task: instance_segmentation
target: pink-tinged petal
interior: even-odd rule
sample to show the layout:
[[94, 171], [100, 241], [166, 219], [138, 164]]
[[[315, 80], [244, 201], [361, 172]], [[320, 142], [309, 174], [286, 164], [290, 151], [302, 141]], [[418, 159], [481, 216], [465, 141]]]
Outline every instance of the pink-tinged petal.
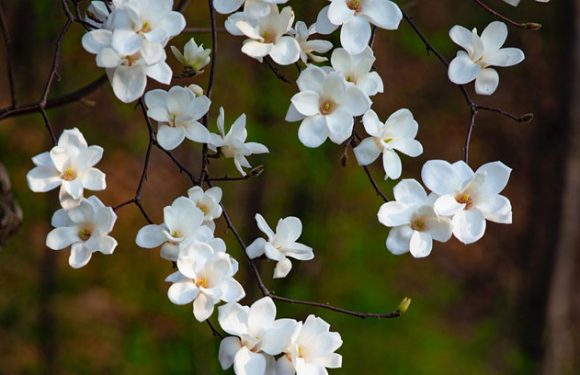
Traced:
[[371, 27], [368, 21], [365, 17], [358, 16], [350, 19], [343, 24], [340, 36], [341, 44], [350, 54], [355, 55], [363, 52], [369, 43], [371, 35]]
[[46, 246], [54, 250], [60, 250], [65, 248], [75, 243], [81, 241], [78, 235], [78, 231], [76, 227], [60, 227], [52, 230], [48, 235], [46, 241]]
[[183, 305], [191, 303], [199, 294], [199, 290], [195, 284], [190, 280], [183, 280], [185, 281], [173, 283], [168, 290], [168, 297], [171, 302], [178, 305]]
[[333, 32], [337, 29], [339, 25], [333, 24], [330, 20], [328, 16], [329, 6], [325, 6], [319, 13], [317, 17], [316, 26], [316, 32], [325, 35], [331, 34]]
[[477, 204], [476, 203], [475, 208], [481, 211], [486, 219], [496, 223], [507, 224], [512, 224], [512, 209], [510, 201], [505, 197], [501, 195], [491, 195], [487, 196], [481, 197]]
[[391, 227], [395, 227], [409, 224], [413, 213], [413, 209], [407, 205], [403, 204], [399, 202], [391, 201], [383, 204], [380, 208], [378, 212], [378, 218], [379, 222], [386, 226]]
[[234, 370], [236, 375], [265, 375], [266, 367], [266, 359], [264, 355], [265, 354], [252, 352], [244, 346], [237, 352], [234, 358]]
[[486, 54], [494, 53], [501, 48], [505, 42], [507, 38], [508, 32], [507, 26], [502, 22], [498, 21], [494, 21], [489, 24], [483, 31], [480, 37], [485, 49]]
[[475, 90], [477, 94], [482, 95], [489, 95], [493, 94], [496, 90], [499, 84], [499, 76], [496, 70], [491, 68], [487, 68], [482, 70], [476, 79], [475, 84]]
[[297, 62], [300, 57], [300, 46], [297, 41], [293, 37], [287, 36], [283, 36], [273, 45], [269, 54], [272, 57], [273, 61], [280, 65], [289, 65]]
[[288, 275], [292, 268], [292, 263], [288, 258], [284, 258], [283, 260], [277, 262], [274, 272], [273, 278], [275, 279], [280, 278], [284, 278]]
[[386, 174], [385, 179], [389, 178], [393, 179], [397, 179], [401, 176], [402, 170], [402, 164], [399, 156], [394, 151], [385, 149], [383, 152], [383, 165], [385, 173]]
[[319, 94], [313, 91], [303, 91], [294, 95], [291, 100], [293, 106], [301, 115], [306, 116], [312, 116], [320, 114], [320, 98]]
[[39, 166], [32, 169], [27, 175], [27, 180], [30, 190], [34, 192], [46, 192], [51, 190], [61, 185], [62, 181], [60, 177], [60, 173], [53, 167], [49, 166]]
[[223, 370], [227, 370], [233, 365], [235, 356], [238, 351], [242, 348], [241, 343], [239, 338], [235, 337], [226, 337], [220, 342], [219, 353], [219, 361], [221, 366]]
[[414, 231], [411, 237], [410, 244], [410, 251], [414, 258], [421, 258], [425, 257], [429, 255], [432, 249], [432, 239], [431, 235], [427, 232], [422, 232]]
[[353, 150], [357, 160], [358, 164], [365, 166], [370, 164], [374, 162], [381, 154], [382, 149], [378, 146], [375, 138], [370, 137], [365, 139], [357, 146]]
[[498, 51], [490, 56], [486, 56], [486, 63], [493, 66], [505, 67], [512, 66], [518, 64], [524, 60], [525, 56], [523, 51], [517, 48], [503, 48]]
[[386, 247], [392, 254], [397, 255], [401, 255], [405, 253], [409, 252], [411, 238], [414, 231], [407, 225], [392, 228], [389, 232], [386, 242]]
[[195, 300], [193, 304], [193, 312], [196, 319], [200, 322], [207, 320], [213, 313], [215, 304], [212, 298], [202, 293], [200, 293]]
[[394, 2], [387, 0], [368, 0], [363, 3], [362, 15], [363, 14], [370, 18], [373, 24], [383, 29], [392, 30], [396, 30], [398, 27], [402, 19], [402, 13], [398, 6]]
[[453, 194], [459, 188], [458, 184], [460, 184], [453, 167], [449, 162], [442, 160], [430, 160], [424, 164], [421, 175], [424, 185], [435, 193], [440, 195]]
[[329, 6], [327, 15], [330, 22], [335, 25], [341, 25], [345, 22], [353, 18], [355, 14], [355, 11], [351, 9], [347, 6], [347, 0], [333, 0]]
[[88, 264], [92, 256], [92, 252], [81, 243], [73, 244], [69, 258], [69, 264], [72, 268], [77, 269], [81, 268]]
[[505, 165], [503, 162], [498, 161], [485, 164], [478, 168], [476, 174], [480, 174], [485, 176], [482, 184], [479, 188], [484, 194], [499, 194], [507, 185], [512, 169]]
[[120, 66], [114, 70], [111, 85], [112, 83], [113, 90], [118, 99], [125, 103], [129, 103], [134, 101], [143, 95], [147, 82], [146, 75], [143, 69], [139, 67], [134, 68], [130, 67]]
[[481, 66], [473, 62], [469, 56], [464, 52], [460, 50], [457, 55], [451, 62], [448, 69], [448, 76], [451, 82], [456, 83], [454, 84], [462, 85], [470, 82], [477, 78], [481, 71]]
[[160, 246], [167, 241], [167, 238], [163, 232], [166, 228], [162, 225], [150, 224], [140, 229], [137, 235], [136, 240], [136, 244], [140, 247], [149, 249], [154, 248]]
[[314, 148], [318, 147], [324, 143], [328, 137], [329, 133], [325, 118], [325, 117], [321, 115], [316, 116], [308, 117], [303, 120], [299, 128], [298, 136], [300, 141], [307, 147]]
[[485, 232], [486, 226], [486, 222], [482, 213], [478, 210], [475, 210], [464, 210], [455, 215], [452, 219], [453, 234], [459, 241], [465, 244], [470, 244], [475, 242], [482, 238]]
[[157, 137], [160, 146], [169, 151], [173, 150], [181, 144], [185, 138], [185, 130], [180, 127], [170, 127], [165, 125], [161, 125], [158, 130]]
[[[404, 179], [395, 186], [393, 190], [394, 196], [397, 202], [404, 204], [411, 204], [415, 205], [422, 204], [427, 199], [427, 195], [424, 188], [420, 184], [419, 182], [414, 179]], [[396, 225], [402, 225], [401, 223]]]
[[459, 203], [453, 195], [443, 195], [436, 200], [434, 204], [434, 209], [437, 214], [443, 216], [453, 216], [461, 211], [465, 208], [465, 204]]

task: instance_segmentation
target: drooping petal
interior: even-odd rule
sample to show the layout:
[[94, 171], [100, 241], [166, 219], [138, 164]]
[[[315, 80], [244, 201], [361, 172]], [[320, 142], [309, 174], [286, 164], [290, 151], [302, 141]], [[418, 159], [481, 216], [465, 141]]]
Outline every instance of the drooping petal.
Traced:
[[482, 95], [489, 95], [493, 94], [496, 90], [499, 84], [499, 76], [496, 70], [488, 68], [481, 70], [481, 71], [476, 79], [475, 84], [475, 90], [477, 94]]
[[177, 282], [171, 285], [168, 291], [168, 297], [171, 302], [178, 305], [183, 305], [191, 303], [199, 294], [199, 290], [195, 284], [189, 280], [181, 282]]
[[170, 151], [174, 149], [182, 143], [185, 138], [185, 130], [180, 127], [170, 127], [166, 125], [161, 125], [158, 130], [157, 137], [160, 146], [164, 148], [165, 150]]
[[193, 310], [195, 318], [200, 322], [207, 320], [213, 313], [215, 304], [212, 298], [202, 293], [200, 293], [195, 300], [193, 304]]
[[238, 351], [242, 348], [241, 343], [239, 338], [230, 336], [225, 338], [220, 342], [219, 351], [219, 361], [221, 366], [223, 370], [229, 369], [233, 365], [235, 356]]
[[118, 99], [125, 103], [129, 103], [134, 101], [143, 95], [147, 81], [145, 72], [139, 67], [135, 68], [131, 67], [120, 66], [115, 69], [111, 82], [114, 92]]
[[402, 164], [399, 156], [394, 151], [385, 149], [383, 152], [383, 165], [386, 176], [385, 178], [397, 179], [401, 176], [402, 170]]
[[425, 257], [429, 255], [432, 249], [432, 236], [428, 232], [424, 232], [414, 231], [411, 237], [410, 244], [410, 251], [414, 258], [421, 258]]
[[472, 210], [464, 210], [455, 215], [452, 220], [453, 232], [454, 236], [460, 241], [465, 244], [471, 244], [481, 239], [484, 234], [486, 227], [486, 222], [482, 213], [478, 210]]
[[359, 164], [365, 166], [370, 164], [374, 162], [381, 154], [382, 149], [377, 145], [375, 138], [370, 137], [365, 139], [357, 146], [353, 150], [357, 160]]
[[81, 268], [88, 264], [92, 256], [92, 252], [81, 243], [73, 244], [69, 258], [69, 264], [72, 268], [77, 269]]
[[234, 370], [237, 375], [265, 375], [266, 367], [266, 359], [264, 355], [260, 353], [255, 353], [249, 350], [244, 345], [236, 354], [234, 360]]
[[341, 44], [348, 52], [354, 55], [362, 53], [370, 41], [371, 33], [371, 26], [366, 18], [358, 16], [359, 17], [353, 17], [344, 23], [342, 27], [340, 36]]
[[451, 62], [448, 69], [448, 76], [451, 82], [461, 85], [468, 83], [472, 81], [478, 77], [481, 71], [480, 65], [473, 62], [469, 56], [464, 52], [460, 51], [457, 55]]
[[302, 122], [299, 128], [298, 135], [300, 141], [307, 147], [314, 148], [318, 147], [324, 143], [328, 137], [329, 133], [325, 118], [321, 115], [315, 115], [317, 116], [306, 117]]
[[277, 262], [274, 272], [273, 278], [283, 278], [287, 276], [288, 275], [292, 268], [292, 263], [288, 258], [284, 258], [283, 260]]
[[272, 47], [269, 53], [273, 60], [280, 65], [289, 65], [297, 62], [300, 56], [300, 47], [296, 39], [290, 36], [282, 36]]
[[75, 243], [80, 241], [76, 227], [60, 227], [52, 230], [48, 235], [46, 241], [46, 246], [54, 250], [60, 250], [65, 248]]
[[402, 19], [402, 13], [398, 6], [393, 2], [389, 0], [366, 0], [362, 8], [362, 14], [366, 15], [370, 19], [373, 24], [383, 29], [392, 30], [396, 30], [398, 27]]
[[386, 247], [392, 254], [396, 255], [400, 255], [410, 251], [410, 243], [412, 235], [414, 231], [407, 225], [392, 228], [390, 231], [386, 241]]

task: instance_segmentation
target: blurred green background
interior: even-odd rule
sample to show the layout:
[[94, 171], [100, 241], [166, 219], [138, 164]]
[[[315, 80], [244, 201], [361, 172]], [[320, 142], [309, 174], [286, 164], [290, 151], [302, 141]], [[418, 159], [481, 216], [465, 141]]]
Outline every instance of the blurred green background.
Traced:
[[[283, 121], [290, 99], [297, 87], [278, 81], [269, 69], [239, 52], [242, 39], [222, 32], [219, 37], [216, 83], [211, 112], [211, 129], [216, 132], [215, 119], [220, 105], [226, 109], [226, 127], [242, 112], [248, 115], [249, 140], [267, 144], [272, 154], [251, 157], [252, 165], [264, 164], [264, 175], [246, 182], [223, 183], [225, 202], [244, 239], [249, 243], [259, 234], [252, 216], [260, 211], [273, 226], [280, 217], [299, 215], [305, 226], [302, 241], [314, 247], [317, 258], [310, 262], [297, 262], [287, 280], [272, 281], [273, 263], [262, 263], [262, 275], [273, 291], [289, 297], [315, 300], [357, 310], [381, 312], [395, 309], [405, 295], [414, 299], [409, 312], [398, 320], [363, 320], [301, 306], [278, 304], [279, 316], [302, 319], [311, 313], [324, 317], [343, 338], [344, 367], [335, 374], [528, 374], [541, 372], [546, 344], [547, 307], [562, 213], [566, 158], [572, 126], [570, 122], [573, 21], [572, 1], [558, 1], [545, 5], [526, 0], [516, 9], [496, 0], [487, 3], [518, 20], [541, 22], [545, 28], [537, 32], [511, 28], [507, 45], [524, 49], [527, 59], [522, 65], [500, 70], [500, 88], [492, 97], [475, 99], [517, 114], [536, 113], [533, 124], [518, 124], [498, 115], [483, 113], [478, 117], [470, 159], [472, 167], [498, 159], [515, 169], [505, 194], [513, 201], [514, 225], [489, 224], [485, 238], [468, 247], [453, 240], [445, 244], [437, 243], [431, 256], [423, 260], [389, 254], [384, 245], [388, 230], [375, 220], [380, 201], [350, 152], [346, 168], [339, 163], [344, 147], [328, 143], [316, 150], [304, 148], [297, 139], [298, 124]], [[189, 306], [173, 306], [166, 297], [167, 285], [162, 281], [173, 269], [152, 250], [139, 249], [134, 242], [136, 231], [146, 223], [133, 205], [121, 210], [113, 235], [120, 243], [113, 256], [95, 255], [88, 266], [76, 271], [67, 266], [68, 251], [50, 251], [44, 245], [53, 211], [58, 208], [57, 192], [34, 194], [26, 187], [25, 174], [32, 168], [31, 157], [49, 148], [49, 140], [39, 114], [6, 119], [0, 123], [0, 160], [9, 170], [15, 197], [23, 208], [25, 223], [0, 252], [0, 374], [221, 374], [216, 355], [219, 343], [206, 325], [196, 322]], [[404, 160], [404, 178], [419, 178], [421, 165], [429, 159], [460, 160], [469, 114], [459, 90], [448, 81], [445, 68], [431, 55], [404, 21], [397, 32], [379, 31], [375, 42], [376, 68], [385, 82], [385, 93], [374, 97], [374, 108], [383, 119], [402, 106], [411, 109], [420, 125], [418, 137], [426, 151], [419, 158]], [[108, 190], [96, 194], [107, 204], [114, 205], [132, 197], [140, 175], [148, 135], [140, 110], [116, 101], [108, 84], [82, 101], [48, 112], [57, 130], [78, 127], [90, 143], [104, 146], [105, 155], [98, 167], [107, 174]], [[48, 72], [55, 41], [65, 19], [59, 1], [1, 1], [14, 45], [12, 53], [19, 104], [38, 100]], [[495, 18], [470, 1], [442, 0], [400, 2], [440, 51], [450, 60], [458, 49], [446, 36], [455, 23], [481, 30]], [[164, 154], [154, 150], [143, 203], [156, 222], [162, 221], [162, 209], [190, 187]], [[62, 68], [50, 96], [59, 96], [82, 86], [102, 74], [80, 44], [83, 29], [75, 23], [63, 42]], [[219, 219], [217, 234], [226, 240], [230, 253], [242, 263], [239, 278], [249, 293], [243, 303], [251, 303], [260, 295], [234, 238]], [[189, 27], [209, 26], [207, 2], [192, 0], [186, 12]], [[311, 24], [325, 1], [291, 1], [298, 19]], [[199, 169], [201, 148], [187, 140], [174, 154], [195, 171]], [[230, 160], [211, 160], [211, 175], [237, 174]], [[0, 63], [0, 107], [9, 105], [5, 65]], [[392, 182], [384, 182], [380, 162], [371, 168], [382, 188], [390, 194]], [[207, 84], [207, 73], [193, 79], [177, 80], [176, 84]], [[196, 40], [211, 48], [209, 34], [195, 34]], [[181, 47], [191, 35], [182, 35], [169, 43]], [[295, 67], [280, 70], [294, 81]], [[578, 324], [568, 328], [578, 341]], [[177, 69], [176, 60], [170, 55], [167, 60]]]

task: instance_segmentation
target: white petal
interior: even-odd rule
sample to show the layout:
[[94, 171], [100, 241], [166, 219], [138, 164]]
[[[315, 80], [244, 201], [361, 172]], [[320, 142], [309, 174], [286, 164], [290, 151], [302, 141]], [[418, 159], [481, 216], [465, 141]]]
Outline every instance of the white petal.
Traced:
[[327, 126], [329, 134], [331, 141], [337, 144], [341, 144], [351, 136], [353, 130], [354, 122], [353, 115], [342, 108], [339, 108], [329, 115], [325, 116]]
[[435, 193], [441, 195], [454, 194], [456, 189], [459, 188], [457, 178], [452, 165], [446, 161], [442, 160], [430, 160], [424, 164], [421, 175], [424, 185]]
[[230, 334], [239, 336], [243, 334], [247, 333], [247, 320], [249, 309], [249, 307], [245, 306], [244, 307], [237, 303], [230, 303], [219, 307], [218, 312], [218, 320], [220, 325], [224, 331]]
[[512, 66], [518, 64], [526, 58], [523, 51], [517, 48], [503, 48], [498, 51], [490, 56], [486, 56], [486, 63], [490, 65], [504, 67]]
[[327, 73], [321, 68], [314, 65], [309, 65], [306, 69], [301, 72], [297, 80], [297, 85], [301, 91], [308, 91], [321, 92]]
[[222, 291], [222, 295], [221, 299], [226, 302], [230, 303], [231, 302], [236, 302], [245, 297], [245, 292], [242, 286], [239, 282], [234, 279], [230, 279], [222, 285], [221, 289]]
[[236, 375], [265, 375], [266, 365], [266, 360], [264, 355], [260, 353], [256, 353], [252, 352], [245, 347], [242, 347], [236, 354], [234, 360], [234, 370]]
[[512, 224], [512, 209], [510, 201], [505, 197], [501, 195], [491, 195], [483, 198], [476, 204], [476, 208], [482, 212], [486, 219], [497, 223], [508, 224]]
[[383, 165], [385, 172], [386, 176], [385, 178], [397, 179], [401, 176], [402, 170], [402, 166], [400, 158], [394, 151], [390, 150], [383, 150]]
[[215, 9], [218, 13], [225, 14], [229, 14], [235, 11], [241, 7], [244, 2], [244, 0], [214, 0], [213, 5]]
[[137, 235], [136, 239], [136, 243], [139, 247], [146, 248], [154, 248], [159, 246], [167, 241], [167, 237], [163, 234], [164, 226], [160, 225], [151, 224], [144, 227], [140, 229]]
[[241, 349], [240, 339], [236, 337], [226, 337], [220, 342], [219, 353], [219, 361], [221, 366], [223, 370], [229, 369], [233, 365], [234, 361], [235, 354]]
[[471, 209], [473, 210], [464, 210], [455, 215], [452, 220], [453, 232], [454, 236], [460, 241], [465, 244], [470, 244], [479, 240], [485, 234], [486, 224], [485, 219], [483, 215], [480, 211]]
[[335, 31], [339, 26], [334, 24], [328, 19], [328, 14], [329, 6], [325, 6], [319, 13], [317, 17], [316, 26], [316, 31], [321, 34], [328, 35]]
[[262, 327], [271, 327], [274, 322], [276, 314], [276, 306], [270, 297], [265, 297], [253, 303], [248, 314], [248, 328], [250, 334], [260, 332]]
[[507, 166], [498, 160], [497, 162], [488, 163], [481, 166], [476, 172], [476, 174], [483, 174], [485, 177], [482, 184], [479, 188], [486, 194], [498, 194], [503, 191], [507, 184], [511, 173], [512, 169]]
[[427, 195], [424, 188], [420, 184], [419, 182], [414, 179], [404, 179], [395, 186], [393, 190], [394, 196], [397, 202], [405, 204], [421, 204], [427, 199]]
[[407, 225], [395, 227], [391, 229], [387, 238], [386, 243], [387, 248], [392, 254], [396, 255], [400, 255], [409, 252], [410, 247], [410, 243], [411, 237], [414, 231]]
[[54, 250], [60, 250], [65, 248], [75, 243], [80, 241], [76, 227], [60, 227], [52, 230], [48, 235], [46, 241], [46, 246]]
[[299, 112], [298, 111], [292, 103], [289, 107], [288, 111], [285, 118], [285, 121], [290, 122], [294, 122], [303, 120], [306, 117]]
[[474, 50], [473, 41], [473, 32], [462, 26], [456, 25], [449, 30], [449, 35], [453, 42], [464, 48], [466, 51], [470, 52]]
[[370, 41], [371, 31], [371, 27], [368, 21], [365, 17], [358, 16], [350, 19], [343, 24], [340, 35], [341, 45], [351, 54], [355, 55], [364, 51]]
[[160, 146], [166, 150], [170, 151], [174, 149], [182, 143], [185, 138], [185, 130], [180, 127], [170, 127], [165, 125], [161, 125], [158, 130], [157, 137]]
[[106, 189], [106, 177], [104, 173], [99, 170], [95, 168], [91, 168], [83, 178], [83, 184], [85, 188], [91, 190], [96, 191], [100, 191]]
[[212, 314], [214, 309], [214, 300], [210, 297], [209, 297], [202, 293], [200, 293], [195, 300], [193, 306], [193, 310], [195, 318], [200, 322], [207, 320]]
[[452, 229], [450, 220], [446, 218], [433, 218], [427, 220], [427, 225], [428, 231], [434, 240], [441, 242], [447, 242], [450, 238], [452, 234]]
[[412, 255], [416, 258], [421, 258], [425, 257], [429, 255], [432, 249], [432, 239], [431, 235], [427, 232], [422, 232], [414, 231], [410, 241], [410, 251]]
[[357, 146], [353, 150], [357, 160], [359, 164], [364, 166], [373, 163], [381, 154], [381, 148], [379, 148], [375, 139], [375, 138], [370, 137], [365, 139]]
[[285, 258], [282, 260], [277, 262], [274, 272], [273, 278], [283, 278], [287, 276], [291, 270], [292, 269], [292, 265], [291, 261], [287, 258]]
[[360, 116], [366, 113], [370, 108], [372, 102], [366, 94], [362, 90], [355, 86], [349, 86], [346, 90], [345, 100], [341, 102], [341, 106], [345, 108], [354, 116]]
[[171, 83], [173, 72], [169, 66], [164, 60], [154, 65], [146, 67], [144, 71], [145, 71], [146, 75], [147, 76], [163, 84], [167, 85]]
[[480, 73], [481, 69], [480, 65], [474, 63], [468, 55], [464, 52], [460, 51], [457, 55], [451, 62], [448, 69], [448, 76], [451, 82], [455, 83], [460, 85], [468, 83], [472, 81], [477, 78]]
[[289, 65], [297, 62], [300, 56], [300, 47], [297, 41], [293, 37], [287, 36], [283, 36], [273, 45], [271, 50], [270, 55], [275, 62], [281, 65]]
[[111, 42], [112, 35], [111, 31], [102, 29], [96, 29], [98, 30], [93, 30], [83, 35], [82, 41], [82, 45], [85, 50], [90, 53], [95, 54], [99, 53], [100, 50], [106, 47], [110, 46]]
[[27, 175], [27, 180], [30, 190], [34, 192], [46, 192], [58, 187], [61, 183], [60, 173], [53, 167], [38, 166], [32, 169]]
[[371, 19], [372, 23], [383, 29], [392, 30], [396, 30], [398, 27], [402, 19], [402, 13], [398, 6], [394, 2], [387, 0], [367, 0], [363, 6], [362, 13]]
[[146, 85], [146, 75], [142, 68], [138, 67], [134, 68], [121, 66], [114, 70], [112, 81], [112, 85], [114, 92], [118, 99], [125, 103], [129, 103], [134, 101], [143, 95]]
[[178, 305], [182, 305], [191, 303], [199, 294], [199, 290], [192, 281], [186, 280], [188, 281], [178, 282], [171, 285], [168, 291], [168, 297], [171, 302]]
[[294, 95], [291, 100], [293, 107], [301, 114], [305, 116], [313, 116], [319, 114], [320, 110], [319, 105], [320, 97], [317, 92], [311, 91], [303, 91]]
[[458, 213], [464, 209], [465, 206], [466, 205], [458, 202], [453, 195], [443, 195], [436, 200], [434, 204], [434, 209], [437, 214], [443, 216], [452, 216]]
[[332, 24], [341, 25], [348, 20], [352, 19], [355, 13], [354, 11], [347, 6], [347, 2], [344, 0], [336, 0], [331, 2], [329, 6], [328, 13], [328, 18]]
[[363, 124], [366, 132], [370, 135], [374, 137], [379, 137], [382, 129], [384, 125], [380, 120], [378, 116], [374, 110], [370, 109], [364, 114], [363, 119]]
[[185, 137], [192, 141], [200, 143], [207, 143], [210, 138], [210, 134], [209, 130], [200, 123], [196, 121], [184, 127], [184, 132]]
[[316, 116], [308, 117], [303, 120], [299, 128], [298, 136], [301, 142], [307, 147], [314, 148], [318, 147], [323, 144], [329, 135], [328, 129], [325, 118], [321, 114]]
[[269, 54], [272, 49], [273, 44], [269, 43], [263, 43], [258, 41], [252, 40], [246, 40], [242, 47], [242, 52], [249, 56], [257, 59], [260, 61], [265, 56]]
[[489, 24], [483, 31], [480, 38], [484, 45], [485, 50], [486, 54], [492, 52], [499, 50], [506, 40], [508, 32], [507, 27], [503, 22], [498, 21], [494, 21]]
[[378, 212], [378, 218], [379, 222], [386, 226], [390, 227], [394, 227], [409, 224], [410, 222], [413, 211], [413, 208], [399, 202], [391, 201], [383, 204], [380, 208]]
[[295, 320], [289, 319], [278, 319], [271, 328], [266, 331], [262, 339], [261, 349], [266, 353], [272, 355], [278, 355], [289, 346], [296, 330], [299, 329], [299, 325]]
[[477, 94], [482, 95], [489, 95], [493, 94], [496, 90], [499, 84], [499, 76], [496, 70], [488, 68], [481, 70], [481, 71], [476, 79], [475, 84], [475, 90]]
[[88, 249], [81, 243], [77, 243], [72, 246], [71, 251], [69, 258], [69, 264], [72, 268], [77, 269], [83, 267], [88, 264], [92, 256], [92, 252]]

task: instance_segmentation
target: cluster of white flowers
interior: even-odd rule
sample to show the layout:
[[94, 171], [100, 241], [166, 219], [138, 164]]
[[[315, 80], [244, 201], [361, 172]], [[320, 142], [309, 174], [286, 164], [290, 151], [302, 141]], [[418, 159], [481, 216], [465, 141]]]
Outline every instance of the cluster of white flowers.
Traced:
[[[383, 80], [373, 66], [376, 60], [371, 44], [371, 24], [381, 29], [396, 30], [404, 15], [391, 0], [333, 0], [319, 12], [316, 23], [309, 27], [302, 21], [293, 22], [296, 16], [285, 0], [213, 0], [214, 9], [228, 16], [224, 26], [231, 34], [246, 37], [240, 51], [261, 62], [266, 57], [283, 66], [296, 63], [301, 72], [297, 79], [298, 92], [292, 96], [285, 120], [299, 123], [298, 138], [306, 147], [319, 147], [329, 138], [334, 144], [351, 143], [359, 165], [368, 166], [381, 156], [386, 179], [398, 179], [404, 174], [400, 154], [415, 158], [423, 153], [423, 145], [416, 139], [419, 126], [409, 108], [397, 109], [383, 122], [372, 108], [372, 98], [385, 90]], [[326, 374], [328, 369], [341, 367], [342, 357], [334, 352], [343, 344], [340, 336], [323, 319], [310, 315], [303, 323], [292, 319], [276, 319], [276, 306], [269, 296], [244, 307], [238, 303], [247, 294], [235, 277], [239, 266], [221, 238], [215, 236], [216, 220], [222, 216], [222, 188], [194, 186], [163, 209], [163, 223], [141, 227], [134, 242], [143, 249], [161, 248], [161, 257], [174, 263], [176, 271], [167, 277], [169, 301], [179, 305], [192, 304], [194, 318], [200, 322], [210, 319], [218, 303], [218, 322], [229, 337], [222, 339], [218, 358], [224, 370], [233, 367], [237, 375], [297, 375]], [[245, 168], [252, 168], [247, 156], [270, 152], [262, 143], [247, 142], [246, 115], [241, 113], [226, 133], [224, 108], [219, 108], [216, 133], [209, 132], [208, 115], [212, 102], [196, 84], [146, 91], [147, 77], [169, 86], [174, 75], [166, 61], [166, 44], [185, 29], [184, 15], [173, 10], [173, 0], [112, 0], [112, 2], [94, 1], [87, 8], [86, 24], [93, 28], [82, 37], [83, 48], [96, 56], [96, 65], [105, 68], [116, 96], [126, 104], [144, 96], [147, 116], [157, 123], [150, 140], [169, 152], [182, 144], [185, 139], [205, 145], [214, 157], [231, 158], [240, 174], [246, 176]], [[474, 172], [465, 162], [427, 161], [423, 166], [422, 179], [430, 194], [414, 179], [403, 179], [394, 186], [394, 200], [383, 204], [378, 211], [379, 222], [391, 228], [385, 245], [394, 255], [409, 252], [417, 258], [431, 254], [433, 240], [445, 243], [453, 236], [467, 245], [483, 237], [487, 221], [508, 224], [513, 220], [510, 201], [502, 195], [512, 170], [500, 162], [487, 163]], [[102, 191], [106, 188], [105, 175], [95, 167], [104, 154], [100, 146], [89, 146], [78, 129], [65, 130], [53, 149], [33, 157], [34, 168], [26, 175], [31, 191], [46, 192], [58, 187], [61, 207], [52, 217], [53, 230], [47, 236], [46, 245], [56, 251], [71, 246], [69, 262], [74, 269], [86, 266], [95, 251], [111, 255], [118, 243], [109, 235], [118, 216], [95, 196], [84, 198], [84, 190]], [[454, 83], [463, 85], [475, 80], [475, 93], [490, 96], [500, 84], [498, 74], [492, 67], [516, 66], [525, 56], [518, 48], [502, 48], [507, 38], [507, 26], [501, 22], [492, 22], [481, 34], [456, 25], [450, 31], [451, 40], [463, 48], [448, 66], [448, 77]], [[291, 258], [304, 261], [314, 259], [313, 248], [296, 241], [302, 236], [302, 222], [293, 216], [280, 219], [274, 232], [261, 214], [255, 214], [257, 225], [267, 238], [258, 238], [245, 249], [248, 259], [264, 257], [276, 262], [273, 278], [286, 278], [293, 266]], [[170, 46], [188, 78], [200, 74], [211, 61], [211, 52], [190, 38], [182, 50]], [[324, 40], [309, 40], [315, 33], [329, 34], [340, 28], [341, 49]], [[355, 129], [360, 119], [368, 136], [360, 138]], [[323, 55], [331, 51], [330, 65], [315, 66], [329, 60]], [[520, 0], [503, 0], [516, 7]]]
[[53, 215], [51, 223], [54, 228], [47, 236], [46, 246], [54, 250], [61, 250], [70, 246], [71, 250], [69, 261], [70, 267], [77, 268], [85, 266], [91, 259], [92, 253], [99, 252], [108, 255], [112, 254], [117, 245], [117, 241], [108, 235], [112, 230], [117, 217], [112, 208], [106, 206], [95, 196], [84, 199], [84, 189], [96, 191], [100, 191], [106, 188], [105, 174], [94, 167], [101, 159], [103, 154], [103, 149], [98, 146], [89, 146], [81, 132], [76, 128], [63, 131], [57, 143], [50, 151], [35, 156], [32, 160], [36, 167], [27, 174], [27, 179], [30, 189], [35, 192], [47, 192], [60, 186], [59, 198], [62, 207]]
[[330, 327], [324, 320], [313, 315], [308, 316], [305, 322], [301, 322], [291, 319], [276, 319], [276, 306], [270, 297], [264, 297], [250, 306], [243, 306], [237, 303], [232, 303], [220, 307], [218, 319], [221, 326], [231, 336], [223, 339], [220, 345], [219, 354], [219, 360], [224, 370], [233, 366], [236, 375], [292, 375], [327, 374], [326, 368], [340, 368], [342, 364], [342, 357], [334, 352], [343, 344], [339, 333], [329, 331]]

